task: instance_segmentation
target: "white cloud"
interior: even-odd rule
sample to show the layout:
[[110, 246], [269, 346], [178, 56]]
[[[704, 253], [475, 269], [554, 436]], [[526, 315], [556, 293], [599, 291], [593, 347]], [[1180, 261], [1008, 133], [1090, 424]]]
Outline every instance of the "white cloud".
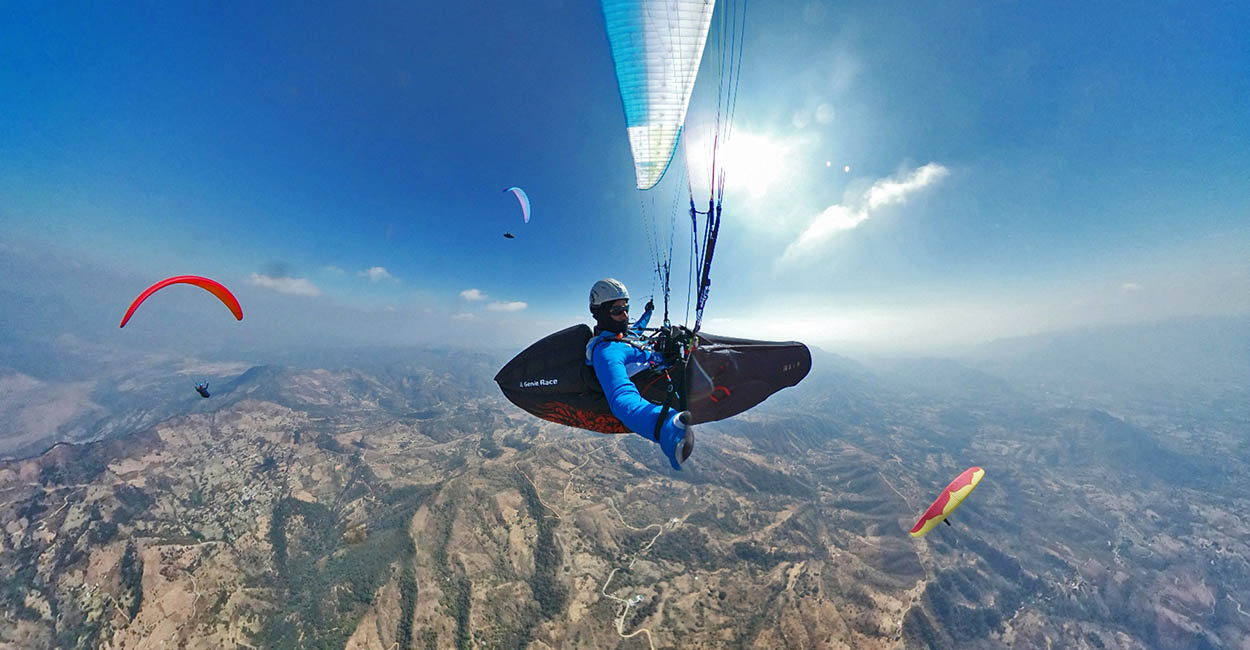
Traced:
[[880, 208], [890, 205], [905, 203], [910, 195], [941, 180], [949, 174], [948, 169], [936, 163], [930, 163], [899, 177], [880, 179], [861, 195], [843, 204], [829, 206], [813, 219], [806, 229], [786, 248], [781, 257], [782, 262], [809, 254], [837, 233], [856, 228]]
[[386, 280], [398, 280], [393, 276], [384, 268], [379, 266], [375, 266], [358, 273], [359, 276], [368, 278], [370, 282], [377, 283]]
[[949, 173], [947, 169], [941, 165], [934, 163], [929, 163], [909, 174], [903, 179], [890, 178], [877, 181], [867, 192], [867, 210], [872, 211], [884, 206], [893, 204], [904, 203], [909, 195], [934, 183], [946, 177]]
[[495, 311], [502, 311], [506, 312], [519, 311], [523, 310], [527, 308], [527, 303], [520, 301], [512, 301], [510, 302], [496, 302], [490, 303], [487, 307], [488, 310]]
[[802, 248], [812, 246], [826, 239], [832, 234], [840, 231], [853, 229], [869, 217], [868, 211], [864, 210], [853, 211], [843, 205], [834, 205], [825, 209], [808, 227], [791, 246]]
[[1143, 289], [1142, 285], [1135, 283], [1129, 282], [1122, 285], [1122, 290], [1128, 292], [1137, 292]]
[[473, 321], [478, 319], [479, 317], [471, 313], [458, 313], [449, 317], [453, 320], [458, 321]]
[[249, 278], [251, 284], [287, 294], [314, 297], [320, 296], [322, 291], [305, 278], [273, 277], [253, 272]]
[[334, 265], [328, 265], [324, 267], [324, 271], [337, 275], [342, 275], [346, 272], [341, 268]]
[[487, 299], [487, 295], [475, 288], [471, 288], [460, 292], [460, 296], [464, 299], [470, 301], [481, 301]]

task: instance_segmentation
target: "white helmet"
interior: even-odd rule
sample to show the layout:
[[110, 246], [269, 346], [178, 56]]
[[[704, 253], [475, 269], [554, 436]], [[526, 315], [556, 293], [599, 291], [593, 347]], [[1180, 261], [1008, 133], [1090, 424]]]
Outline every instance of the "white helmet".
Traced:
[[589, 300], [589, 305], [592, 311], [596, 308], [605, 303], [623, 299], [628, 300], [629, 296], [628, 292], [624, 284], [617, 280], [612, 278], [606, 278], [596, 282], [591, 288]]

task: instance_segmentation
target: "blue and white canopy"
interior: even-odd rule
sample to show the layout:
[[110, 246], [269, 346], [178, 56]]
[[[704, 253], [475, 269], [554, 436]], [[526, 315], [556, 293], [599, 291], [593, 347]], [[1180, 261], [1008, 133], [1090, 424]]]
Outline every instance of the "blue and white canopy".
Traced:
[[644, 190], [655, 186], [663, 176], [671, 161], [681, 133], [691, 95], [709, 31], [715, 0], [601, 0], [626, 120], [626, 124], [635, 163], [637, 187]]

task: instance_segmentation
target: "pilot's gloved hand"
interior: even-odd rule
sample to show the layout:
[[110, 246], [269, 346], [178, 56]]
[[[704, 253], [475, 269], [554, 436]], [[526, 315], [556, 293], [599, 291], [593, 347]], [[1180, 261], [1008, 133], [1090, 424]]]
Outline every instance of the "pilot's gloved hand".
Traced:
[[694, 427], [691, 423], [692, 417], [690, 411], [683, 411], [674, 415], [661, 425], [659, 442], [663, 452], [668, 458], [673, 469], [680, 471], [682, 464], [689, 458], [694, 446]]

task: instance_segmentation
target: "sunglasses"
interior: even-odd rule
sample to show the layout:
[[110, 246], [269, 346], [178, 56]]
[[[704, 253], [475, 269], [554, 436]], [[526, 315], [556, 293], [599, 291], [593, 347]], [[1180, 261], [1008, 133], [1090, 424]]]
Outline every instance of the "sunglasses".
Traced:
[[628, 305], [623, 306], [617, 306], [611, 307], [607, 312], [612, 316], [617, 316], [628, 313], [629, 309]]

